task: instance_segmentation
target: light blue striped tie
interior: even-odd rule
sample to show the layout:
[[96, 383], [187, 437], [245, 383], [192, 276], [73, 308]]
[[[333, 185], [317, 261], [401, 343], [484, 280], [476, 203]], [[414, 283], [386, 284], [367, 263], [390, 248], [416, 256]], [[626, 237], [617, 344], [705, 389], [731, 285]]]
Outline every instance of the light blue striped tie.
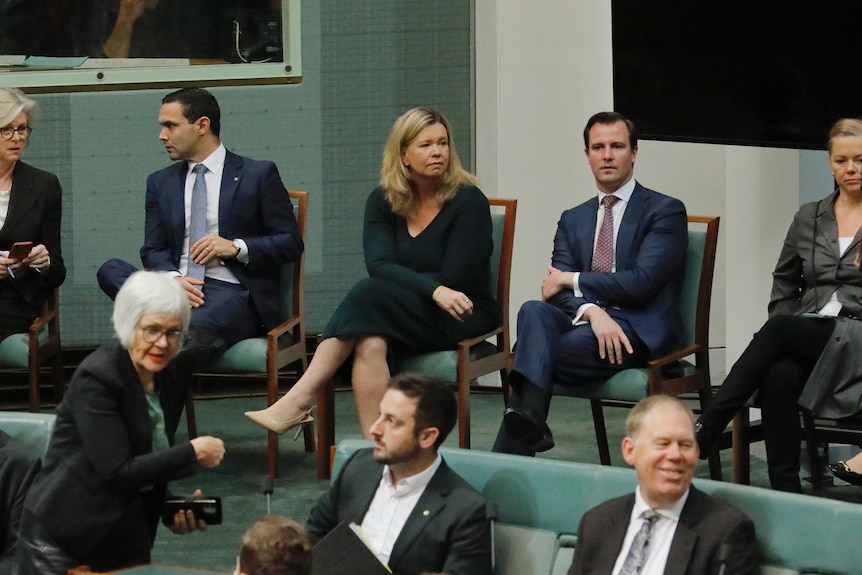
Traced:
[[641, 571], [646, 561], [649, 550], [649, 539], [655, 523], [659, 518], [659, 514], [652, 509], [648, 509], [642, 513], [643, 523], [640, 529], [636, 534], [633, 540], [627, 556], [619, 575], [638, 575]]
[[192, 169], [196, 176], [193, 187], [191, 203], [189, 231], [189, 253], [186, 276], [198, 279], [203, 281], [205, 274], [205, 266], [194, 262], [191, 256], [191, 248], [195, 242], [206, 235], [207, 189], [205, 180], [206, 166], [202, 164], [198, 164]]

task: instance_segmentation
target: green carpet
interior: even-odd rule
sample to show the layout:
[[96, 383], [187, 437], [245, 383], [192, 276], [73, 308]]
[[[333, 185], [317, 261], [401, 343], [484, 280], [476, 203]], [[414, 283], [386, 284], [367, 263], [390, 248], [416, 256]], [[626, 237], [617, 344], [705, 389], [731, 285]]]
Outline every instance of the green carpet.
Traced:
[[[243, 416], [243, 411], [261, 408], [266, 401], [263, 397], [197, 400], [196, 407], [199, 434], [221, 437], [226, 443], [226, 456], [222, 466], [212, 470], [201, 469], [195, 476], [171, 485], [175, 494], [189, 494], [196, 488], [201, 488], [204, 494], [223, 498], [224, 524], [210, 527], [206, 532], [179, 536], [160, 526], [153, 554], [154, 562], [212, 569], [228, 572], [232, 571], [242, 534], [253, 521], [267, 512], [266, 500], [261, 487], [266, 471], [266, 433]], [[304, 453], [302, 438], [295, 442], [291, 433], [281, 437], [279, 455], [281, 476], [274, 481], [274, 492], [271, 499], [272, 513], [290, 516], [304, 523], [312, 507], [329, 482], [316, 479], [316, 455]], [[584, 400], [559, 397], [553, 400], [549, 424], [555, 435], [556, 448], [539, 456], [555, 459], [599, 463], [589, 403]], [[474, 449], [491, 450], [504, 407], [499, 393], [475, 393], [471, 395], [472, 415], [472, 440]], [[336, 436], [338, 440], [360, 437], [352, 393], [339, 391], [336, 395]], [[624, 466], [619, 448], [624, 432], [624, 421], [628, 409], [608, 408], [605, 410], [613, 465]], [[765, 462], [752, 457], [751, 481], [754, 486], [768, 487]], [[828, 488], [823, 493], [828, 496], [858, 500], [862, 492], [858, 487]], [[725, 480], [731, 479], [730, 453], [726, 451], [721, 455]], [[700, 462], [696, 470], [697, 477], [709, 478], [706, 462]], [[453, 433], [446, 442], [446, 446], [457, 447], [457, 434]], [[178, 441], [185, 438], [184, 422], [178, 434]]]

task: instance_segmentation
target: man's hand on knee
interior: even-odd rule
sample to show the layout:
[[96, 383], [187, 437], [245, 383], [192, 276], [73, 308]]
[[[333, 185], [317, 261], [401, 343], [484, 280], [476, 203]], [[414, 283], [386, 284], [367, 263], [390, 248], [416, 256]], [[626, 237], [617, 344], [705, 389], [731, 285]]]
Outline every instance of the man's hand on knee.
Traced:
[[618, 323], [611, 318], [604, 309], [597, 306], [591, 306], [584, 313], [582, 317], [589, 322], [597, 339], [600, 358], [608, 360], [611, 364], [622, 365], [623, 361], [623, 349], [629, 354], [633, 354], [633, 349], [627, 336]]

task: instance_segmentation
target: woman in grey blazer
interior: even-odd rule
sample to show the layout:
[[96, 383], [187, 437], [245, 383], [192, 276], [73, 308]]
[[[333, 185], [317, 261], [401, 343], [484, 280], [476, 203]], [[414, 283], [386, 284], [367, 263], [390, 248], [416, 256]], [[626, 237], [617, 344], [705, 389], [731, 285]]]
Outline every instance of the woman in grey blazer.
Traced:
[[859, 268], [860, 230], [862, 223], [862, 119], [841, 119], [832, 127], [828, 147], [828, 161], [838, 188], [824, 199], [802, 206], [793, 219], [773, 274], [774, 281], [768, 310], [770, 317], [735, 364], [715, 397], [697, 423], [697, 436], [703, 459], [714, 449], [719, 436], [736, 412], [755, 393], [759, 394], [770, 481], [774, 489], [801, 492], [799, 474], [801, 433], [798, 411], [799, 404], [824, 417], [839, 418], [862, 413], [862, 354], [855, 353], [851, 346], [862, 341], [862, 273]]
[[[190, 310], [182, 285], [166, 273], [138, 271], [127, 280], [117, 295], [112, 319], [119, 340], [100, 347], [81, 362], [57, 411], [56, 422], [42, 468], [27, 494], [19, 532], [18, 574], [63, 574], [76, 566], [89, 565], [93, 571], [104, 572], [150, 562], [150, 553], [169, 481], [190, 475], [198, 464], [209, 468], [219, 465], [225, 452], [222, 440], [208, 436], [171, 446], [171, 406], [177, 404], [169, 398], [174, 381], [168, 363], [178, 352], [189, 324]], [[190, 512], [179, 511], [173, 518], [172, 531], [184, 533], [203, 527]]]

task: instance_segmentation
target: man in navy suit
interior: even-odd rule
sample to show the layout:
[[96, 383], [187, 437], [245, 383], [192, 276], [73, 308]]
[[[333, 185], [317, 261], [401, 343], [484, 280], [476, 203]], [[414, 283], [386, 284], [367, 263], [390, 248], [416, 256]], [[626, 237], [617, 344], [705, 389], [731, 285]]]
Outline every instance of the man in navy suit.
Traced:
[[676, 305], [684, 276], [687, 241], [687, 217], [683, 202], [643, 187], [634, 180], [633, 173], [638, 147], [633, 122], [615, 112], [601, 112], [591, 117], [584, 130], [585, 152], [599, 192], [592, 199], [563, 213], [558, 224], [549, 272], [542, 282], [542, 301], [527, 301], [519, 311], [513, 365], [509, 376], [513, 390], [493, 451], [530, 455], [553, 448], [554, 442], [546, 421], [552, 392], [552, 380], [571, 385], [606, 378], [623, 369], [645, 366], [649, 360], [675, 349], [683, 333]]
[[[164, 96], [159, 116], [160, 130], [159, 137], [171, 159], [180, 161], [149, 176], [147, 180], [145, 238], [140, 257], [146, 269], [167, 271], [183, 284], [192, 307], [192, 347], [217, 347], [222, 350], [240, 340], [260, 335], [278, 323], [280, 264], [299, 259], [304, 247], [288, 194], [274, 163], [242, 157], [227, 151], [220, 141], [220, 110], [216, 99], [205, 89], [189, 87]], [[113, 299], [123, 282], [136, 269], [129, 263], [114, 259], [105, 263], [97, 274], [101, 288]], [[191, 238], [192, 198], [198, 176], [195, 167], [202, 165], [206, 196], [205, 235], [197, 239]], [[199, 279], [191, 271], [194, 264], [203, 265]]]
[[569, 575], [615, 574], [626, 573], [681, 575], [721, 574], [752, 575], [760, 572], [754, 524], [745, 514], [728, 503], [697, 489], [691, 484], [699, 452], [694, 433], [693, 414], [678, 398], [659, 394], [643, 399], [631, 411], [627, 419], [627, 434], [622, 443], [623, 458], [637, 471], [638, 483], [636, 492], [613, 499], [599, 505], [583, 515], [577, 533], [577, 543]]

